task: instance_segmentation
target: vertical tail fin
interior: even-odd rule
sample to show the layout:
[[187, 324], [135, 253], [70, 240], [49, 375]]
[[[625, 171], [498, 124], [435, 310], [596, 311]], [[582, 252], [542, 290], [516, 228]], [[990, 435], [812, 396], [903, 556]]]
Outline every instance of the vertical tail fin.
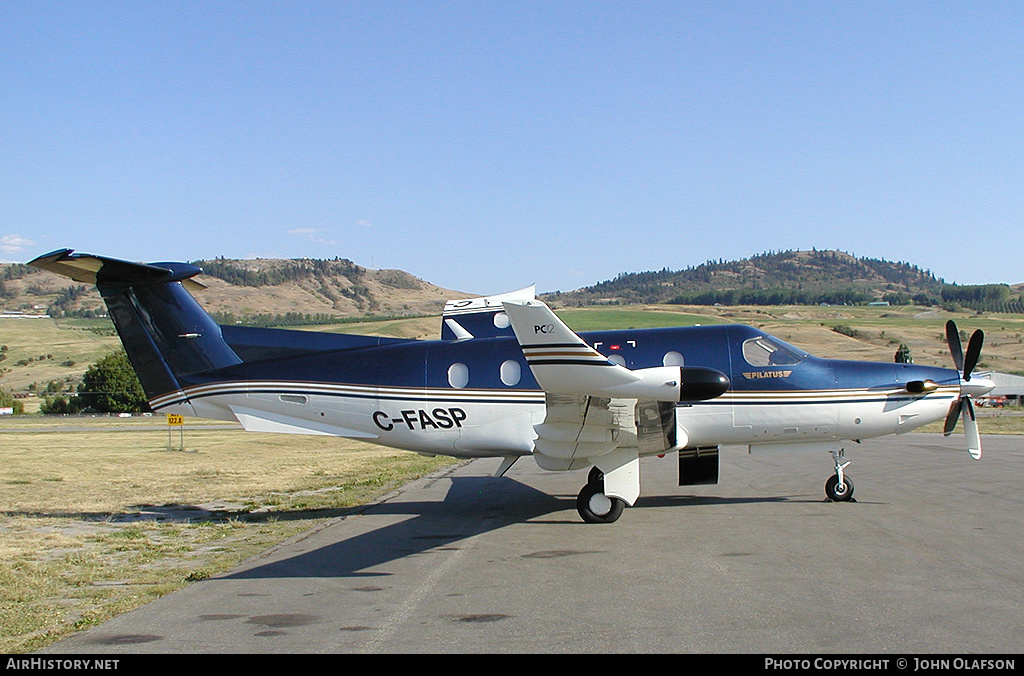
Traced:
[[137, 263], [86, 254], [76, 254], [70, 249], [63, 249], [35, 258], [29, 265], [60, 274], [77, 281], [96, 285], [107, 306], [112, 320], [149, 400], [179, 391], [192, 380], [190, 375], [240, 363], [240, 359], [223, 339], [220, 328], [191, 295], [185, 287], [205, 288], [190, 278], [202, 270], [187, 263]]

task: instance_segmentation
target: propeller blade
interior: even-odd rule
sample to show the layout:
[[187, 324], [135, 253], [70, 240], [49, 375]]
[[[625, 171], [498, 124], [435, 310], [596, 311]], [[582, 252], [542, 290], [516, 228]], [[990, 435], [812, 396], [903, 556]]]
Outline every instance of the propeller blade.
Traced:
[[966, 405], [963, 409], [963, 420], [968, 449], [969, 452], [974, 459], [980, 459], [982, 454], [980, 435], [979, 432], [973, 405], [970, 398], [964, 398]]
[[946, 338], [956, 369], [962, 373], [964, 365], [964, 360], [962, 346], [957, 327], [953, 320], [948, 320], [945, 326]]
[[964, 398], [961, 397], [955, 400], [951, 406], [945, 419], [943, 431], [944, 436], [949, 436], [955, 428], [957, 421], [961, 414]]
[[979, 359], [984, 337], [983, 331], [978, 328], [972, 335], [969, 341], [964, 364], [963, 375], [964, 381], [969, 381], [971, 374]]
[[[982, 455], [980, 435], [973, 404], [969, 395], [965, 393], [956, 399], [950, 407], [944, 422], [943, 434], [948, 437], [955, 428], [958, 418], [962, 417], [968, 450], [974, 459], [979, 459]], [[949, 319], [945, 326], [946, 339], [955, 365], [964, 383], [970, 380], [971, 374], [979, 360], [984, 338], [983, 331], [979, 329], [974, 332], [969, 340], [965, 358], [958, 330], [954, 321]]]

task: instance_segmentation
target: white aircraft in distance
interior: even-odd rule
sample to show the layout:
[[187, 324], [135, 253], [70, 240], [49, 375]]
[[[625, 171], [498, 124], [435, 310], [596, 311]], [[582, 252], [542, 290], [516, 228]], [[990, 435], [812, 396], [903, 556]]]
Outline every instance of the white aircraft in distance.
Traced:
[[950, 321], [946, 333], [956, 370], [910, 364], [857, 362], [817, 358], [753, 327], [736, 325], [617, 330], [574, 334], [530, 288], [512, 294], [448, 302], [443, 313], [441, 340], [416, 340], [217, 325], [187, 290], [202, 269], [187, 263], [136, 263], [62, 250], [40, 256], [29, 264], [97, 286], [154, 411], [240, 422], [246, 430], [350, 437], [425, 454], [464, 458], [501, 457], [500, 476], [521, 456], [532, 456], [542, 469], [560, 471], [592, 468], [575, 504], [584, 522], [613, 522], [640, 497], [640, 456], [677, 453], [680, 485], [717, 483], [720, 445], [748, 445], [752, 452], [774, 448], [830, 452], [835, 467], [824, 488], [829, 499], [848, 501], [853, 493], [843, 449], [847, 441], [901, 433], [944, 418], [947, 436], [962, 417], [970, 454], [979, 459], [981, 446], [971, 398], [991, 391], [993, 382], [972, 376], [984, 337], [976, 330], [964, 355], [956, 328]]

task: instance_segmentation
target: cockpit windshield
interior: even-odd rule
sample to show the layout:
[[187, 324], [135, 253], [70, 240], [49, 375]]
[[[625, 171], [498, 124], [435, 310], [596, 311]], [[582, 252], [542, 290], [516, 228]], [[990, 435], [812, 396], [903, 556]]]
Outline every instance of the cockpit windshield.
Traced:
[[744, 341], [742, 345], [742, 353], [745, 360], [751, 365], [757, 367], [762, 367], [780, 365], [792, 365], [798, 363], [808, 356], [808, 354], [794, 347], [767, 336], [761, 336]]

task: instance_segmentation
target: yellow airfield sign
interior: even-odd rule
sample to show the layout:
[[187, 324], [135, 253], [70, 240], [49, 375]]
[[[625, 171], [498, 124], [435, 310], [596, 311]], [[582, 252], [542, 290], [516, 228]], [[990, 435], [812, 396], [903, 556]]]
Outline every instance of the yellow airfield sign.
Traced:
[[179, 431], [179, 439], [178, 450], [184, 450], [184, 418], [182, 415], [174, 414], [166, 414], [168, 429], [168, 450], [173, 450], [172, 437], [172, 427], [178, 427]]

